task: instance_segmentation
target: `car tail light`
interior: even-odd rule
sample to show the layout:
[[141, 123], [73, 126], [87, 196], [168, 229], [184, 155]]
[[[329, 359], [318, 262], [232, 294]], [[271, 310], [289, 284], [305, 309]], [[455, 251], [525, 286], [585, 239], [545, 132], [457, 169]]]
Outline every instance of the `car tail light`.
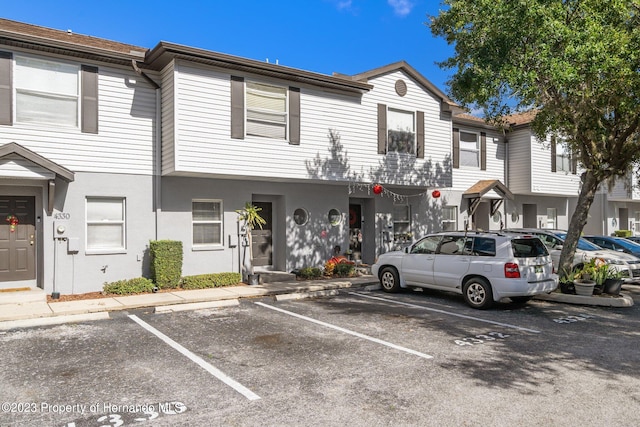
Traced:
[[505, 263], [504, 268], [505, 278], [519, 278], [521, 277], [518, 264], [514, 263]]

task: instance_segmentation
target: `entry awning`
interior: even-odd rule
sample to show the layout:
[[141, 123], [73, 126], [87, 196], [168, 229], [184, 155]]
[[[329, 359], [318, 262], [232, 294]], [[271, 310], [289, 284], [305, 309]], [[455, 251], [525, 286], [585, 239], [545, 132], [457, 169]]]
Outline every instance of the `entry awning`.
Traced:
[[514, 200], [514, 195], [505, 185], [498, 180], [480, 180], [463, 193], [463, 199], [469, 199], [468, 215], [470, 216], [474, 214], [481, 201], [489, 201], [491, 204], [491, 216], [495, 214], [505, 198], [510, 200]]
[[70, 182], [74, 181], [74, 173], [68, 169], [14, 142], [3, 145], [0, 148], [0, 178], [19, 179], [47, 180], [49, 185], [48, 192], [48, 214], [50, 215], [53, 211], [53, 205], [55, 198], [55, 179], [58, 177], [65, 181]]

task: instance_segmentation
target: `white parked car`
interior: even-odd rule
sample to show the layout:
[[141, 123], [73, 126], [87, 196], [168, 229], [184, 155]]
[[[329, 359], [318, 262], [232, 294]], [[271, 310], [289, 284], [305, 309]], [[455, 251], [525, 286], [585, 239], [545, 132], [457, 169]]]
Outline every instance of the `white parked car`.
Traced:
[[516, 302], [524, 302], [538, 294], [548, 293], [556, 289], [559, 277], [554, 273], [551, 257], [546, 247], [538, 237], [514, 234], [470, 231], [466, 232], [446, 232], [428, 235], [403, 250], [381, 254], [372, 267], [372, 273], [378, 277], [384, 291], [395, 292], [407, 287], [420, 287], [461, 293], [468, 305], [474, 308], [483, 309], [489, 308], [494, 302], [507, 297]]
[[[636, 284], [640, 284], [640, 259], [634, 255], [602, 248], [584, 238], [580, 238], [578, 242], [573, 261], [573, 267], [577, 268], [594, 258], [598, 258], [603, 260], [615, 270], [620, 272], [625, 283]], [[522, 229], [509, 229], [504, 231], [528, 235], [534, 235], [540, 238], [546, 245], [551, 255], [554, 265], [555, 271], [557, 271], [561, 252], [566, 235], [566, 231], [561, 230], [541, 229], [532, 229], [524, 228]]]

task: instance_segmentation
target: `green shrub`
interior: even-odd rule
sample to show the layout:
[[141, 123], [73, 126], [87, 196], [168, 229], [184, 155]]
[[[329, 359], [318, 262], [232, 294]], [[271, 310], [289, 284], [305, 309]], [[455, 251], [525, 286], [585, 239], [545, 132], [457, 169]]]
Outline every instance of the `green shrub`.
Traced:
[[301, 269], [300, 269], [298, 274], [301, 278], [306, 279], [313, 279], [320, 278], [322, 275], [322, 271], [320, 268], [316, 267], [305, 267]]
[[617, 230], [613, 233], [615, 233], [615, 236], [620, 237], [626, 238], [627, 237], [631, 237], [633, 234], [634, 233], [630, 230]]
[[220, 273], [196, 275], [183, 277], [181, 287], [184, 289], [200, 289], [235, 285], [241, 282], [242, 278], [240, 273]]
[[339, 263], [335, 265], [333, 274], [340, 277], [350, 277], [354, 274], [355, 270], [355, 266], [353, 264], [347, 263]]
[[176, 288], [179, 286], [182, 272], [183, 254], [182, 242], [178, 241], [164, 240], [150, 241], [151, 275], [152, 279], [160, 289]]
[[128, 279], [104, 284], [103, 289], [105, 293], [123, 295], [141, 293], [148, 292], [152, 292], [154, 288], [154, 284], [151, 280], [141, 277], [139, 278]]

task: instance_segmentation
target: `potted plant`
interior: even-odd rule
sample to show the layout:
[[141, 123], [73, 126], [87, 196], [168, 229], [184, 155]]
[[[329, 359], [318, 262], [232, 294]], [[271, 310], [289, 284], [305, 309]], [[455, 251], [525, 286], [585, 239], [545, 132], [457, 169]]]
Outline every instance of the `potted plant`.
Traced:
[[604, 282], [603, 287], [603, 292], [612, 295], [619, 295], [621, 287], [624, 282], [622, 278], [622, 273], [612, 268], [608, 268], [608, 274]]
[[595, 267], [592, 273], [592, 278], [595, 282], [593, 294], [598, 295], [602, 294], [604, 289], [604, 285], [607, 278], [612, 274], [612, 270], [608, 264], [603, 262], [601, 263], [596, 263]]
[[[246, 277], [247, 284], [254, 285], [259, 284], [260, 277], [254, 273], [252, 239], [251, 231], [257, 227], [261, 229], [264, 224], [266, 224], [266, 220], [260, 216], [259, 212], [263, 209], [256, 206], [249, 202], [246, 202], [244, 208], [236, 210], [238, 217], [238, 221], [243, 223], [243, 228], [247, 248], [243, 254], [243, 277]], [[247, 252], [249, 253], [248, 260], [247, 259]]]
[[587, 296], [593, 295], [594, 288], [596, 283], [592, 278], [596, 273], [597, 268], [596, 263], [596, 259], [592, 259], [587, 263], [579, 270], [575, 272], [574, 279], [573, 284], [574, 282], [575, 291], [576, 295]]

